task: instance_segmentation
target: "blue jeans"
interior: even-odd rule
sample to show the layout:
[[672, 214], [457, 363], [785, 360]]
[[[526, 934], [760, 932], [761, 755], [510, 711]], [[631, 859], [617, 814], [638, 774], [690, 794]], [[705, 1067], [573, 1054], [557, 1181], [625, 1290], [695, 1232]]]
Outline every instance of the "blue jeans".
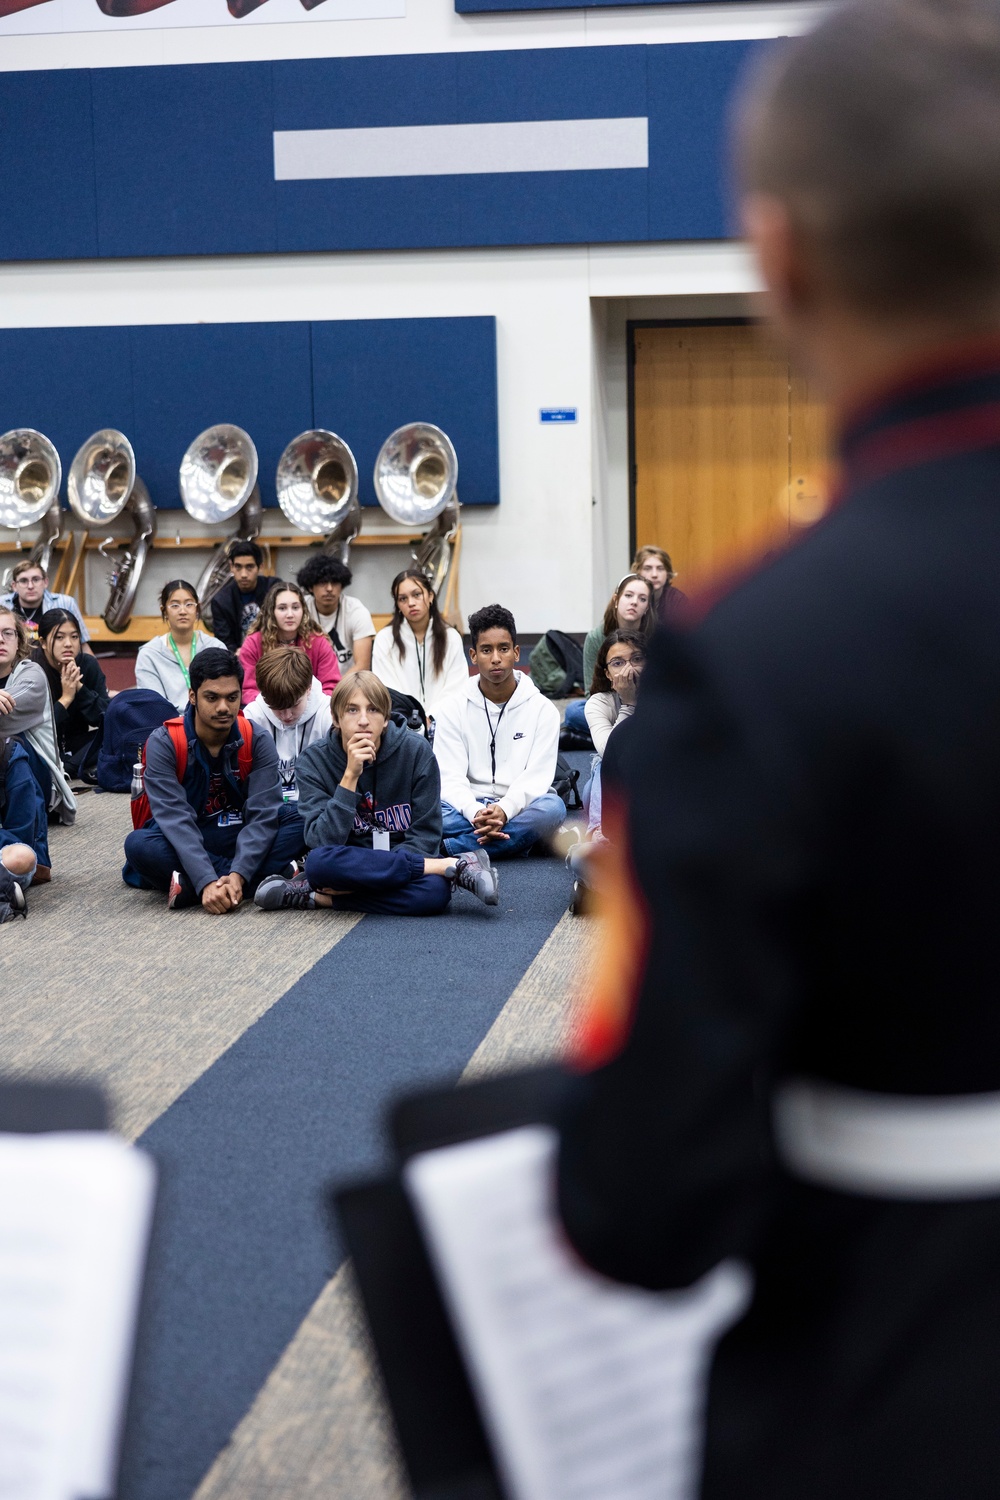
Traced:
[[589, 735], [590, 731], [585, 712], [586, 699], [574, 699], [567, 704], [564, 716], [563, 727], [568, 730], [572, 730], [583, 735]]
[[491, 840], [481, 847], [471, 823], [456, 809], [446, 802], [442, 802], [443, 838], [444, 848], [449, 855], [463, 853], [483, 847], [492, 859], [512, 858], [525, 855], [536, 842], [551, 837], [566, 819], [566, 806], [557, 794], [550, 791], [530, 803], [505, 825], [504, 832], [509, 836], [507, 840]]
[[[144, 889], [169, 890], [172, 871], [184, 869], [179, 856], [153, 819], [140, 828], [132, 831], [125, 840], [126, 863], [121, 874], [127, 884]], [[286, 804], [281, 809], [278, 828], [271, 847], [261, 865], [246, 882], [247, 894], [251, 894], [264, 877], [281, 872], [301, 853], [304, 846], [304, 827], [300, 815]], [[197, 825], [217, 878], [230, 872], [241, 827], [237, 824], [220, 827], [215, 820]]]
[[451, 896], [451, 884], [444, 876], [424, 874], [424, 856], [403, 846], [386, 851], [362, 847], [334, 845], [315, 848], [306, 859], [306, 875], [313, 890], [332, 889], [351, 893], [332, 897], [334, 909], [393, 915], [435, 915], [447, 909]]

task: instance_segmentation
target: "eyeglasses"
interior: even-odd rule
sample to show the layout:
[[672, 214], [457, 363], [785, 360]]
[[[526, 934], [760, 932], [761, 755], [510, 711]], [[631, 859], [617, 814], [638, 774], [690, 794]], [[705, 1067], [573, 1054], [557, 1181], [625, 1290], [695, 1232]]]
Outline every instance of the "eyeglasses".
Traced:
[[620, 670], [630, 665], [636, 665], [640, 664], [644, 661], [644, 657], [642, 653], [636, 652], [629, 658], [623, 658], [619, 656], [608, 658], [606, 664], [609, 669], [616, 670]]
[[18, 636], [18, 633], [16, 629], [4, 628], [6, 629], [0, 629], [0, 638], [7, 640], [16, 640]]

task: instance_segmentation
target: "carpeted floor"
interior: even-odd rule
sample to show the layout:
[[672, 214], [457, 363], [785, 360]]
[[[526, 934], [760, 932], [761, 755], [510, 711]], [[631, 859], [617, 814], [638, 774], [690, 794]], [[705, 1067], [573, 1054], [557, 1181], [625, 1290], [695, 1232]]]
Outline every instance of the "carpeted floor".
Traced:
[[6, 1073], [74, 1074], [104, 1079], [113, 1097], [119, 1126], [155, 1155], [162, 1178], [123, 1477], [122, 1500], [319, 1500], [320, 1496], [382, 1497], [405, 1493], [340, 1248], [325, 1205], [327, 1185], [378, 1166], [384, 1160], [383, 1111], [393, 1095], [424, 1082], [457, 1081], [462, 1072], [519, 1065], [560, 1048], [570, 997], [581, 981], [587, 925], [565, 915], [570, 879], [557, 860], [533, 859], [502, 866], [500, 907], [491, 911], [459, 892], [448, 915], [423, 921], [316, 913], [264, 914], [249, 906], [220, 919], [196, 911], [166, 913], [164, 897], [131, 891], [120, 882], [121, 842], [128, 825], [127, 798], [87, 794], [76, 827], [51, 831], [55, 881], [29, 895], [29, 921], [4, 926], [5, 1003], [0, 1012], [0, 1065]]

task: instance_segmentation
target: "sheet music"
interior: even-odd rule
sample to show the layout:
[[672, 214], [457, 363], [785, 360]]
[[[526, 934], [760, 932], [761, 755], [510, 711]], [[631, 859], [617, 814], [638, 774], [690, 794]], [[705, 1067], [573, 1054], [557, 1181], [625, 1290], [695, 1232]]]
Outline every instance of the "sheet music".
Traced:
[[115, 1488], [120, 1430], [131, 1363], [132, 1344], [155, 1189], [155, 1170], [147, 1155], [103, 1132], [69, 1132], [34, 1135], [0, 1135], [0, 1495], [6, 1500], [104, 1500]]
[[700, 1467], [700, 1428], [709, 1361], [715, 1342], [748, 1304], [750, 1274], [735, 1262], [719, 1266], [692, 1289], [668, 1294], [622, 1287], [592, 1273], [572, 1255], [556, 1219], [552, 1194], [557, 1135], [550, 1127], [532, 1126], [417, 1155], [405, 1167], [405, 1175], [477, 1393], [507, 1492], [515, 1500], [695, 1500]]

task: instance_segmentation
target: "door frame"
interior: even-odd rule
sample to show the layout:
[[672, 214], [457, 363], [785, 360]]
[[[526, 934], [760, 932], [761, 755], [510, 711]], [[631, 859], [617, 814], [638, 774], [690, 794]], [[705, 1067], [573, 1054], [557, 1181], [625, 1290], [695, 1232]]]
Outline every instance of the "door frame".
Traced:
[[629, 546], [630, 559], [634, 559], [637, 548], [636, 508], [637, 468], [635, 448], [635, 331], [639, 329], [666, 327], [709, 327], [757, 325], [765, 320], [747, 316], [706, 317], [635, 319], [626, 322], [627, 346], [627, 379]]

